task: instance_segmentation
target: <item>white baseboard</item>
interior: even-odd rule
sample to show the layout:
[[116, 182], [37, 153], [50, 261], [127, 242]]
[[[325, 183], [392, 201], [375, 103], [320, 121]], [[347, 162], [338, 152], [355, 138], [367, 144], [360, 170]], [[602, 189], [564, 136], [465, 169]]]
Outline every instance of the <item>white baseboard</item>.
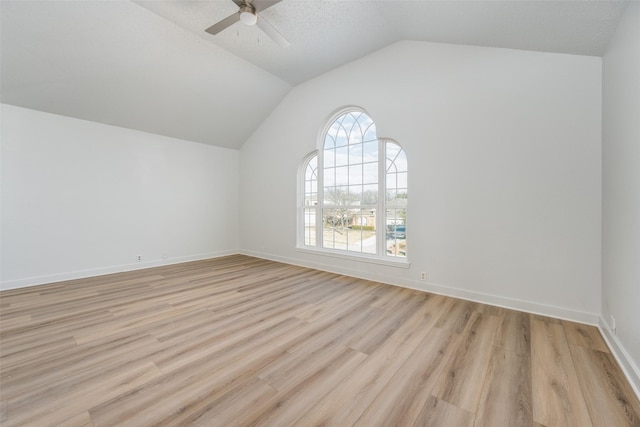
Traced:
[[22, 288], [38, 285], [70, 280], [99, 276], [109, 274], [131, 271], [146, 269], [161, 266], [221, 257], [240, 253], [235, 250], [232, 251], [221, 251], [164, 259], [160, 259], [120, 265], [102, 267], [91, 269], [33, 277], [22, 279], [0, 282], [0, 290], [6, 290]]
[[599, 323], [599, 328], [611, 352], [617, 361], [631, 385], [639, 400], [640, 398], [640, 368], [635, 364], [618, 338], [613, 332], [601, 316]]
[[465, 290], [437, 284], [389, 275], [373, 274], [365, 271], [347, 268], [338, 268], [331, 264], [307, 261], [244, 250], [232, 250], [199, 254], [187, 256], [105, 267], [7, 281], [0, 283], [0, 290], [7, 290], [45, 284], [122, 272], [138, 270], [186, 262], [226, 256], [240, 253], [250, 256], [321, 270], [408, 288], [433, 293], [526, 312], [594, 325], [599, 326], [601, 322], [598, 314], [575, 311], [570, 309], [535, 303]]
[[598, 326], [600, 315], [595, 313], [581, 312], [566, 308], [536, 303], [456, 288], [438, 284], [404, 278], [396, 276], [367, 273], [366, 271], [346, 268], [338, 268], [334, 265], [296, 259], [244, 250], [240, 250], [240, 253], [250, 256], [331, 272], [383, 283], [457, 298], [510, 309], [591, 325]]

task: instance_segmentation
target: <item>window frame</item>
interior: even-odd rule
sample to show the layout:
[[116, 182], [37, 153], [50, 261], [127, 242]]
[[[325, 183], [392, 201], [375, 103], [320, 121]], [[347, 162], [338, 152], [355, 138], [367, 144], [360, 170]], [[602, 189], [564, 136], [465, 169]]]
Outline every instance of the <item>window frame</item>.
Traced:
[[[318, 148], [304, 157], [299, 167], [298, 176], [298, 204], [297, 250], [303, 252], [391, 266], [408, 268], [410, 264], [407, 248], [405, 256], [387, 256], [386, 228], [387, 209], [396, 209], [397, 205], [387, 208], [387, 143], [395, 144], [403, 154], [407, 164], [408, 174], [408, 160], [405, 149], [393, 139], [376, 137], [378, 148], [377, 166], [378, 170], [377, 189], [377, 200], [375, 204], [376, 216], [376, 253], [357, 252], [344, 249], [325, 248], [323, 244], [323, 220], [324, 214], [323, 210], [333, 208], [329, 205], [324, 206], [324, 162], [325, 138], [337, 119], [349, 113], [365, 114], [375, 125], [375, 121], [363, 108], [350, 106], [338, 110], [326, 121], [318, 136], [317, 144]], [[306, 173], [310, 163], [316, 158], [316, 204], [307, 206]], [[308, 209], [313, 209], [315, 217], [315, 245], [307, 245], [306, 241], [308, 226], [305, 220]], [[408, 198], [404, 207], [406, 216], [404, 223], [406, 228], [408, 220]], [[348, 205], [356, 209], [361, 209], [362, 205]], [[406, 237], [404, 242], [408, 245]]]

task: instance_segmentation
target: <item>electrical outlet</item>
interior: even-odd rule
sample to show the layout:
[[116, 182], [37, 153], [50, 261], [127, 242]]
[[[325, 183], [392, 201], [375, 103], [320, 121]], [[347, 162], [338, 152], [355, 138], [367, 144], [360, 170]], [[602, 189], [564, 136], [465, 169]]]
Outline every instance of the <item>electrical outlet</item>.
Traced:
[[613, 333], [616, 334], [617, 330], [616, 325], [616, 320], [614, 316], [612, 315], [610, 315], [611, 323], [610, 321], [610, 326]]
[[426, 272], [421, 272], [420, 275], [420, 279], [424, 281], [425, 279], [426, 281]]
[[137, 255], [136, 257], [136, 261], [141, 262], [142, 260], [142, 255]]

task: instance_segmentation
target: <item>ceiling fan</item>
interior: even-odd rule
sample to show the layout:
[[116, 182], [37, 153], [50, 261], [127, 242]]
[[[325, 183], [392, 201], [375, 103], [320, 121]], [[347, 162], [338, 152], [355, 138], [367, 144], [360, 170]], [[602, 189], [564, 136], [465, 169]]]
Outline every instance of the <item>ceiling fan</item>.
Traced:
[[270, 38], [275, 42], [282, 47], [287, 47], [290, 43], [273, 25], [260, 14], [264, 10], [280, 2], [282, 0], [231, 0], [239, 7], [239, 11], [213, 25], [204, 31], [214, 35], [240, 21], [247, 25], [256, 25]]

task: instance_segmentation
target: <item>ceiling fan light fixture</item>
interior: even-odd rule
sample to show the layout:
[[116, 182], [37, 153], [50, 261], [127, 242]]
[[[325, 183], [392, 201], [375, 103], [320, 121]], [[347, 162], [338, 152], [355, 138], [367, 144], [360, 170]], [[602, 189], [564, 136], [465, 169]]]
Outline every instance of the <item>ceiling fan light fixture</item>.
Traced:
[[254, 9], [252, 7], [248, 6], [242, 6], [240, 9], [240, 21], [247, 25], [255, 25], [257, 21], [257, 16]]
[[[268, 20], [262, 16], [258, 16], [258, 13], [262, 13], [266, 9], [282, 1], [283, 0], [232, 0], [234, 4], [239, 7], [238, 11], [219, 21], [205, 30], [209, 34], [215, 35], [241, 21], [245, 25], [257, 25], [262, 33], [263, 33], [281, 47], [288, 47], [290, 43]], [[258, 4], [258, 9], [253, 3]]]

